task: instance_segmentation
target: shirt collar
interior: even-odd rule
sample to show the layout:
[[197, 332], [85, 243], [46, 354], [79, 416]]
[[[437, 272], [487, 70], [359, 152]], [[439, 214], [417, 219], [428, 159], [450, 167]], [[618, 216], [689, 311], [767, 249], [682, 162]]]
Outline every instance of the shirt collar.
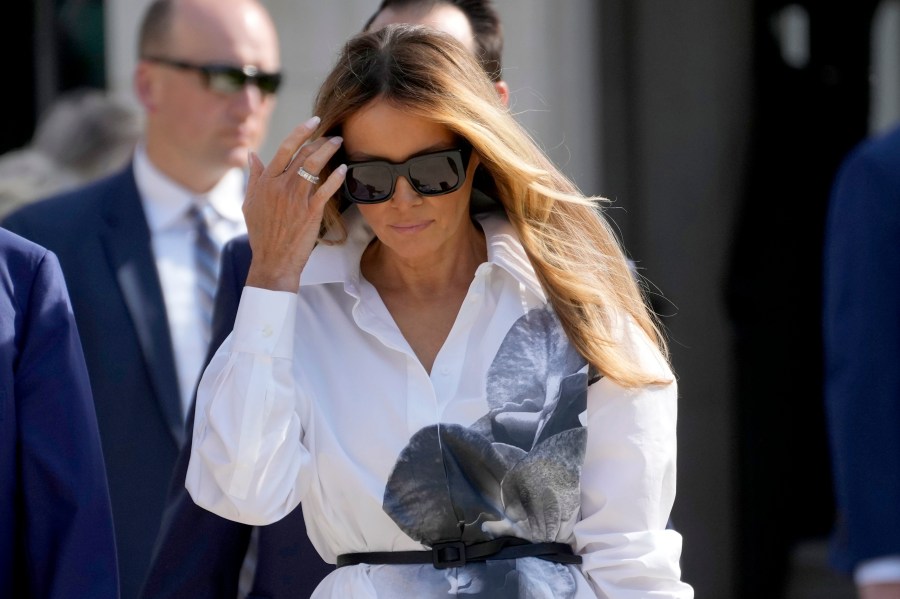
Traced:
[[[348, 290], [357, 286], [361, 277], [360, 262], [363, 252], [375, 236], [356, 206], [352, 205], [341, 214], [347, 229], [347, 240], [341, 245], [318, 244], [313, 251], [301, 277], [301, 286], [334, 283], [343, 283]], [[514, 228], [502, 210], [478, 214], [474, 217], [484, 232], [487, 245], [488, 264], [502, 268], [523, 286], [545, 302], [546, 296]]]
[[[345, 286], [358, 284], [360, 277], [360, 261], [364, 251], [374, 237], [374, 233], [368, 225], [355, 205], [350, 205], [341, 215], [347, 231], [347, 238], [344, 243], [331, 245], [320, 242], [314, 249], [301, 275], [301, 286], [343, 282]], [[329, 234], [324, 237], [326, 241], [333, 236]]]
[[191, 205], [200, 198], [207, 200], [217, 216], [237, 224], [243, 222], [242, 207], [245, 184], [245, 175], [241, 168], [231, 168], [209, 192], [202, 194], [195, 194], [174, 181], [158, 169], [149, 159], [144, 144], [139, 143], [135, 150], [133, 164], [135, 178], [150, 231], [155, 232], [168, 228], [180, 221]]
[[486, 236], [488, 255], [488, 263], [493, 264], [505, 270], [525, 288], [545, 302], [547, 298], [530, 261], [518, 237], [517, 233], [504, 212], [493, 211], [476, 216]]

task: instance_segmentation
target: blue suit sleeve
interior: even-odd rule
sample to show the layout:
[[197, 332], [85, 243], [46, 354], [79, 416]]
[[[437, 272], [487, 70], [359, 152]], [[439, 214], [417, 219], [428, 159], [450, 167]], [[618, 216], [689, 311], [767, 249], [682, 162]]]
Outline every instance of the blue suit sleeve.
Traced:
[[[253, 528], [224, 519], [197, 506], [187, 492], [184, 483], [191, 450], [192, 431], [195, 411], [192, 404], [187, 423], [186, 444], [182, 449], [175, 467], [162, 524], [149, 574], [142, 593], [142, 599], [216, 599], [236, 596], [240, 571]], [[258, 558], [251, 596], [278, 598], [287, 597], [295, 598], [310, 597], [319, 582], [334, 569], [320, 558], [307, 537], [302, 512], [298, 509], [277, 523], [259, 529]], [[244, 236], [229, 242], [223, 250], [221, 272], [213, 316], [212, 339], [206, 361], [210, 361], [218, 348], [232, 330], [251, 261], [250, 245]]]
[[[142, 599], [214, 599], [237, 596], [240, 570], [248, 545], [252, 527], [226, 520], [196, 505], [185, 488], [185, 478], [190, 456], [195, 407], [192, 402], [186, 425], [185, 444], [182, 448], [175, 466], [169, 489], [166, 506], [150, 569], [141, 595]], [[216, 296], [212, 327], [212, 341], [207, 363], [232, 329], [249, 263], [243, 266], [235, 263], [232, 244], [227, 244], [223, 251], [221, 273]]]
[[893, 135], [892, 146], [884, 142], [858, 150], [843, 167], [833, 191], [826, 234], [824, 296], [825, 397], [833, 458], [838, 514], [832, 556], [835, 567], [850, 573], [862, 560], [900, 553], [900, 376], [900, 133]]
[[20, 466], [26, 536], [28, 576], [33, 596], [51, 598], [118, 598], [117, 564], [110, 503], [98, 428], [85, 362], [63, 277], [55, 256], [48, 251], [39, 263], [24, 313], [19, 359], [15, 377], [15, 394], [18, 411], [21, 455]]

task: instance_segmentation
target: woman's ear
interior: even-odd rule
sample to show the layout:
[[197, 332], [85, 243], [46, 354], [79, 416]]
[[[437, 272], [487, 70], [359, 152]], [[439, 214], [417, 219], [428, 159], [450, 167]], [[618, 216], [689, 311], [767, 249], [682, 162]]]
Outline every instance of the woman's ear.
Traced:
[[493, 84], [503, 106], [508, 108], [509, 104], [509, 97], [510, 93], [508, 84], [503, 80], [494, 81]]
[[473, 149], [470, 155], [469, 161], [467, 169], [470, 174], [474, 173], [477, 168], [481, 165], [480, 155], [478, 154], [477, 150]]

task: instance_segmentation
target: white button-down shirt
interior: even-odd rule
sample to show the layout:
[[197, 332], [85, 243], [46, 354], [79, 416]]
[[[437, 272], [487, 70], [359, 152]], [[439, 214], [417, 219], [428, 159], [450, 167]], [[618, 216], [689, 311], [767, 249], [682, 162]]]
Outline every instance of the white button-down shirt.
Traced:
[[[196, 503], [224, 517], [249, 524], [267, 524], [286, 516], [301, 500], [310, 539], [327, 562], [346, 552], [421, 550], [443, 540], [480, 541], [506, 535], [571, 545], [584, 558], [581, 566], [556, 564], [533, 558], [497, 561], [441, 570], [428, 566], [357, 565], [339, 568], [322, 582], [314, 597], [397, 598], [436, 596], [584, 598], [694, 597], [691, 587], [679, 581], [680, 534], [665, 528], [675, 493], [676, 384], [627, 390], [604, 378], [592, 382], [588, 365], [569, 343], [509, 222], [498, 214], [478, 218], [487, 240], [488, 261], [479, 266], [453, 326], [429, 374], [419, 362], [372, 285], [360, 274], [359, 259], [373, 235], [353, 206], [345, 214], [350, 236], [342, 246], [318, 245], [302, 274], [299, 294], [244, 288], [234, 329], [205, 372], [200, 385], [187, 487]], [[629, 346], [638, 360], [659, 377], [674, 378], [657, 351], [637, 327], [620, 318], [621, 342]]]
[[143, 144], [138, 144], [133, 162], [135, 178], [150, 231], [152, 248], [163, 295], [173, 347], [183, 412], [187, 413], [208, 348], [208, 340], [198, 301], [194, 252], [196, 232], [194, 222], [188, 213], [192, 205], [207, 202], [215, 212], [209, 234], [220, 246], [235, 236], [247, 232], [242, 212], [245, 178], [242, 169], [231, 169], [209, 193], [198, 196], [173, 181], [157, 169], [148, 158]]

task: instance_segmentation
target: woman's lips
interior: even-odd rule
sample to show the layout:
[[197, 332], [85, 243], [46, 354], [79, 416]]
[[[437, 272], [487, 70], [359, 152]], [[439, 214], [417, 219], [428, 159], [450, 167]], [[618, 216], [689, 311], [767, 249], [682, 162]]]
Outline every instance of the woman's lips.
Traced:
[[412, 234], [417, 233], [425, 229], [432, 224], [433, 221], [424, 221], [413, 223], [407, 223], [390, 225], [391, 229], [400, 234]]

